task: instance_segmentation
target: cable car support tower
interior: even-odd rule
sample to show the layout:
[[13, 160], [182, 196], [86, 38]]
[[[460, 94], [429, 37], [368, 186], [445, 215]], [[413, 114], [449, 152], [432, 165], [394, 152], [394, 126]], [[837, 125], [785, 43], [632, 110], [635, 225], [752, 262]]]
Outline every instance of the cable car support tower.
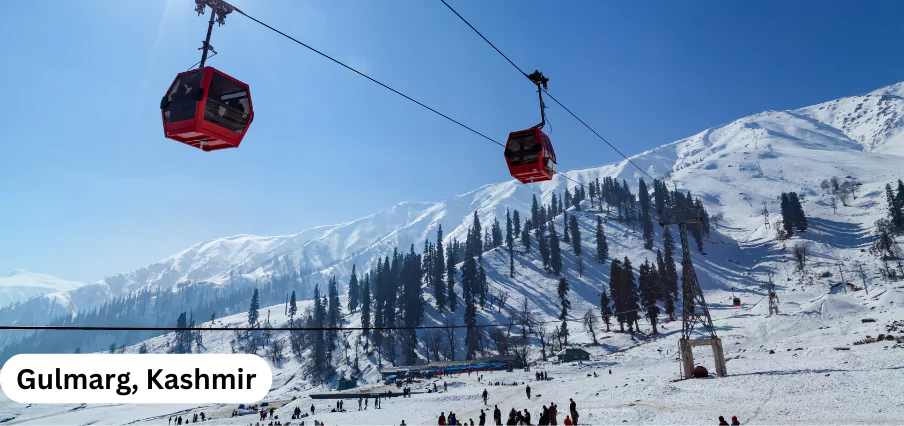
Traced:
[[[694, 369], [693, 346], [711, 346], [713, 353], [716, 373], [719, 377], [727, 375], [722, 343], [717, 335], [692, 263], [686, 228], [688, 224], [700, 224], [704, 221], [702, 211], [697, 208], [686, 208], [660, 212], [660, 225], [664, 227], [672, 225], [678, 225], [683, 255], [682, 261], [683, 273], [682, 292], [683, 296], [682, 333], [679, 343], [679, 351], [684, 379], [692, 378]], [[701, 339], [692, 339], [692, 333], [697, 326], [702, 327], [708, 333], [708, 337]]]

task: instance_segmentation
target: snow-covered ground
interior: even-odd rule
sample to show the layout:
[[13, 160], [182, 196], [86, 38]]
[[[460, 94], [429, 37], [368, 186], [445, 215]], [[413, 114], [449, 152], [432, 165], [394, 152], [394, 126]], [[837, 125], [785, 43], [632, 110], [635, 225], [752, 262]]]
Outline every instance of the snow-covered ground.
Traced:
[[[314, 420], [335, 424], [435, 424], [440, 412], [455, 412], [459, 419], [477, 419], [483, 406], [479, 394], [488, 389], [490, 409], [497, 405], [506, 415], [512, 408], [529, 410], [535, 422], [543, 405], [558, 404], [561, 422], [573, 397], [584, 424], [688, 424], [715, 423], [718, 416], [738, 416], [744, 424], [900, 424], [904, 409], [904, 348], [892, 348], [894, 341], [853, 346], [854, 341], [885, 332], [884, 325], [900, 317], [904, 296], [902, 286], [877, 284], [867, 296], [863, 290], [847, 295], [801, 291], [782, 294], [781, 315], [767, 317], [765, 303], [752, 300], [740, 308], [716, 307], [712, 313], [724, 343], [729, 375], [723, 378], [680, 380], [676, 357], [678, 322], [662, 324], [662, 334], [632, 342], [628, 334], [604, 333], [601, 346], [585, 346], [593, 355], [590, 362], [559, 365], [540, 362], [530, 371], [484, 373], [483, 383], [478, 383], [476, 374], [444, 377], [449, 390], [435, 394], [416, 394], [409, 398], [383, 399], [383, 408], [375, 411], [372, 400], [366, 412], [357, 412], [357, 399], [345, 400], [346, 413], [328, 413], [335, 400], [312, 400], [306, 395], [332, 391], [307, 385], [294, 360], [274, 369], [274, 384], [267, 401], [281, 401], [276, 413], [285, 425], [296, 405], [306, 412], [315, 404], [316, 414], [304, 420], [311, 425]], [[213, 425], [243, 425], [255, 422], [251, 417], [228, 418], [234, 405], [179, 406], [171, 405], [23, 405], [1, 402], [0, 418], [11, 424], [164, 424], [169, 417], [204, 411]], [[228, 351], [229, 332], [210, 332], [204, 343], [208, 348]], [[369, 370], [360, 389], [386, 389], [376, 382], [375, 371]], [[712, 367], [711, 353], [706, 348], [696, 349], [697, 364]], [[243, 314], [217, 320], [215, 325], [230, 324], [239, 325], [246, 320]], [[282, 321], [283, 306], [268, 307], [273, 322]], [[547, 371], [550, 381], [534, 382], [535, 371]], [[149, 340], [153, 350], [163, 348], [165, 338]], [[413, 384], [414, 393], [432, 385], [432, 381]], [[531, 385], [533, 398], [528, 401], [523, 383]], [[860, 323], [866, 317], [876, 319], [875, 323]], [[505, 386], [485, 385], [501, 381]], [[846, 351], [833, 349], [843, 346], [851, 349]]]

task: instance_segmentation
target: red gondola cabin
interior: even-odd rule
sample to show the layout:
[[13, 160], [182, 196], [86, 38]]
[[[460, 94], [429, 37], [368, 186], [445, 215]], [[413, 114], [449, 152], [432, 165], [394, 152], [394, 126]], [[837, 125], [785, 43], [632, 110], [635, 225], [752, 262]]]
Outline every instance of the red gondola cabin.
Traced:
[[523, 183], [530, 183], [551, 180], [556, 170], [556, 156], [548, 136], [538, 128], [529, 129], [510, 133], [504, 152], [511, 176]]
[[249, 86], [211, 67], [204, 67], [198, 69], [178, 74], [161, 102], [161, 108], [165, 137], [207, 151], [238, 147], [254, 117], [250, 94]]

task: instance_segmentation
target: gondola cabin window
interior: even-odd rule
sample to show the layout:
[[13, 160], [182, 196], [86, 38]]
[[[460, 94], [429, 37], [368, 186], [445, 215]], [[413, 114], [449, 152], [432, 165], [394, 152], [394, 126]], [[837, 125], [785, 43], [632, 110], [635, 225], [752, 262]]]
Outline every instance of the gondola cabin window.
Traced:
[[219, 74], [213, 74], [206, 105], [204, 119], [209, 122], [213, 123], [237, 133], [243, 133], [248, 123], [250, 115], [250, 107], [248, 99], [248, 90], [243, 86]]

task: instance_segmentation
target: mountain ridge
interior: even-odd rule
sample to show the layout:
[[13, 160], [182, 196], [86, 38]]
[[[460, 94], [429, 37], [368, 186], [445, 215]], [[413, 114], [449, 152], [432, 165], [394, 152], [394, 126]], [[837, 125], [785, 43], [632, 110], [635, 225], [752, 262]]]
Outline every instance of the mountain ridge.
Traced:
[[[493, 217], [504, 217], [506, 207], [527, 213], [531, 196], [536, 195], [541, 202], [547, 202], [553, 193], [562, 193], [570, 183], [557, 175], [553, 180], [526, 186], [510, 181], [486, 184], [471, 191], [434, 202], [402, 202], [361, 218], [338, 224], [316, 226], [294, 234], [275, 236], [238, 235], [201, 242], [152, 264], [131, 272], [115, 274], [76, 290], [110, 298], [153, 286], [168, 288], [185, 281], [224, 284], [232, 273], [258, 278], [275, 273], [277, 268], [292, 268], [314, 274], [317, 280], [331, 274], [342, 275], [350, 270], [352, 263], [366, 269], [374, 258], [388, 254], [395, 247], [403, 249], [414, 243], [419, 251], [424, 239], [434, 237], [438, 226], [442, 225], [447, 242], [454, 238], [463, 239], [470, 221], [469, 216], [476, 209], [484, 224], [491, 224]], [[895, 96], [904, 93], [904, 81], [869, 92], [792, 110], [765, 111], [706, 129], [696, 134], [628, 157], [641, 169], [657, 178], [669, 177], [673, 184], [698, 194], [690, 175], [699, 176], [737, 166], [747, 171], [759, 169], [753, 176], [779, 175], [778, 184], [785, 178], [779, 156], [784, 148], [793, 151], [797, 157], [804, 148], [815, 156], [822, 152], [859, 152], [872, 162], [870, 153], [895, 156], [904, 155], [904, 100]], [[630, 182], [633, 188], [643, 174], [626, 160], [604, 165], [560, 172], [580, 183], [609, 175]], [[753, 206], [754, 198], [760, 203], [766, 198], [762, 193], [736, 199], [723, 190], [713, 191], [702, 190], [699, 194], [719, 212], [721, 206], [732, 204]], [[749, 159], [751, 151], [758, 151], [756, 160]]]

